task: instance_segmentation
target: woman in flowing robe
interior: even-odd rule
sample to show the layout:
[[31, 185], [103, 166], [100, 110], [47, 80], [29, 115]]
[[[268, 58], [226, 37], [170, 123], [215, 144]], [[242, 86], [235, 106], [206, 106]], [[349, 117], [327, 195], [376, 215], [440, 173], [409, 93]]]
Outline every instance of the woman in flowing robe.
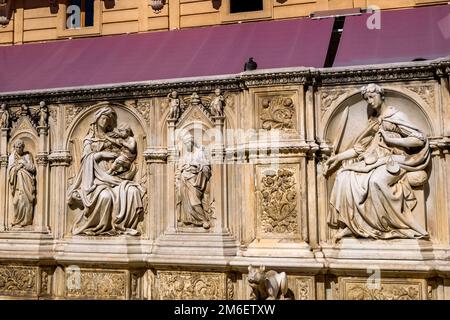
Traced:
[[384, 104], [384, 90], [376, 85], [370, 84], [362, 88], [362, 95], [368, 103], [368, 120], [367, 127], [360, 134], [349, 149], [330, 158], [326, 163], [328, 173], [338, 167], [342, 161], [351, 161], [351, 164], [345, 164], [338, 170], [335, 182], [331, 193], [328, 221], [329, 225], [340, 229], [333, 238], [334, 243], [346, 235], [365, 238], [380, 239], [405, 238], [428, 238], [428, 233], [420, 224], [416, 222], [412, 211], [417, 203], [415, 195], [411, 185], [420, 185], [425, 183], [427, 179], [426, 169], [430, 160], [429, 142], [425, 135], [413, 124], [409, 122], [406, 116], [395, 108]]
[[192, 136], [189, 134], [182, 139], [185, 146], [185, 152], [178, 166], [176, 174], [177, 199], [177, 204], [179, 212], [178, 217], [178, 222], [188, 225], [201, 226], [206, 229], [210, 228], [210, 220], [203, 206], [203, 199], [208, 182], [211, 176], [211, 169], [209, 164], [202, 149], [196, 146]]
[[145, 192], [139, 184], [133, 181], [136, 170], [134, 165], [119, 175], [113, 176], [108, 173], [113, 162], [119, 155], [120, 151], [108, 141], [107, 137], [116, 137], [114, 130], [117, 125], [117, 115], [111, 107], [104, 107], [96, 112], [94, 120], [83, 142], [83, 153], [80, 170], [68, 192], [68, 203], [73, 208], [80, 208], [82, 212], [74, 223], [72, 231], [74, 235], [82, 234], [89, 235], [115, 235], [119, 234], [138, 235], [137, 227], [143, 216], [143, 197]]
[[19, 139], [14, 144], [14, 151], [9, 158], [8, 174], [12, 197], [14, 210], [14, 216], [12, 226], [17, 226], [24, 227], [30, 225], [32, 225], [36, 192], [35, 186], [36, 182], [35, 178], [36, 170], [31, 153], [29, 153], [24, 151], [24, 142]]

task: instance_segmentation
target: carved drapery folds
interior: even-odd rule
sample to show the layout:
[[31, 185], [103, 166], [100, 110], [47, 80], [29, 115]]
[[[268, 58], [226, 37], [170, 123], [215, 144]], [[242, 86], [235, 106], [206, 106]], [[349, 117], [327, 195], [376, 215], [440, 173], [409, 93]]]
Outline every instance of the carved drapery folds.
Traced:
[[144, 197], [146, 193], [145, 186], [135, 181], [137, 170], [136, 159], [138, 155], [138, 147], [133, 130], [129, 124], [124, 122], [118, 124], [117, 112], [109, 106], [105, 106], [96, 111], [83, 142], [83, 156], [80, 164], [80, 168], [68, 190], [68, 203], [70, 208], [79, 212], [72, 229], [73, 235], [116, 235], [120, 234], [133, 235], [139, 235], [138, 226], [143, 219], [144, 211]]
[[32, 155], [27, 151], [25, 151], [25, 144], [23, 140], [19, 139], [14, 142], [14, 152], [10, 155], [8, 163], [8, 179], [10, 186], [12, 205], [13, 203], [13, 217], [12, 226], [22, 228], [33, 224], [34, 211], [36, 196], [36, 169]]
[[214, 211], [207, 195], [208, 184], [211, 177], [211, 166], [205, 152], [204, 147], [195, 142], [193, 135], [187, 134], [181, 139], [184, 145], [184, 149], [175, 174], [175, 180], [177, 204], [177, 220], [180, 226], [187, 225], [200, 226], [208, 230], [211, 226], [211, 221]]
[[[428, 176], [426, 171], [430, 160], [430, 153], [429, 142], [425, 134], [413, 123], [409, 121], [406, 115], [395, 107], [389, 106], [385, 103], [384, 89], [374, 84], [369, 84], [361, 89], [362, 95], [367, 104], [369, 118], [365, 128], [353, 141], [346, 150], [332, 156], [325, 164], [325, 175], [329, 176], [336, 168], [342, 168], [337, 173], [333, 188], [331, 192], [328, 221], [329, 225], [339, 229], [332, 240], [335, 242], [346, 236], [352, 235], [358, 237], [376, 239], [409, 238], [428, 238], [428, 232], [416, 220], [413, 211], [417, 204], [416, 191], [412, 188], [422, 186], [427, 182]], [[344, 132], [336, 132], [337, 136], [341, 136]]]

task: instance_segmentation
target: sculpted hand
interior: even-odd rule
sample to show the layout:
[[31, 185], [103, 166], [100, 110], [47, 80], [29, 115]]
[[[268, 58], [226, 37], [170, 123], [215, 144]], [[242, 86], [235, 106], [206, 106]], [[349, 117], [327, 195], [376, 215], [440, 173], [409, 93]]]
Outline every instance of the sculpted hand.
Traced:
[[328, 175], [328, 173], [332, 171], [339, 165], [342, 160], [338, 154], [329, 158], [325, 163], [325, 166], [324, 175]]

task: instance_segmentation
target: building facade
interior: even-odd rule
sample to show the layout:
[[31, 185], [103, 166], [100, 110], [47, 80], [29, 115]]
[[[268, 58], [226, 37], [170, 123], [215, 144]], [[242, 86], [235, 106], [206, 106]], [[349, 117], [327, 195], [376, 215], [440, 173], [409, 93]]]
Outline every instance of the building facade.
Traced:
[[[437, 1], [397, 1], [395, 7], [407, 9], [381, 11], [381, 28], [374, 31], [366, 25], [378, 16], [354, 8], [368, 8], [367, 1], [262, 1], [262, 9], [231, 13], [231, 1], [165, 1], [158, 7], [156, 1], [92, 1], [92, 7], [82, 0], [80, 19], [67, 26], [67, 1], [3, 1], [6, 27], [0, 30], [0, 64], [3, 71], [0, 80], [0, 297], [10, 299], [271, 299], [270, 286], [261, 285], [255, 274], [285, 279], [273, 282], [275, 299], [390, 299], [433, 300], [450, 299], [450, 90], [450, 5], [417, 7]], [[379, 8], [393, 9], [393, 2], [374, 1]], [[338, 27], [345, 15], [343, 31]]]

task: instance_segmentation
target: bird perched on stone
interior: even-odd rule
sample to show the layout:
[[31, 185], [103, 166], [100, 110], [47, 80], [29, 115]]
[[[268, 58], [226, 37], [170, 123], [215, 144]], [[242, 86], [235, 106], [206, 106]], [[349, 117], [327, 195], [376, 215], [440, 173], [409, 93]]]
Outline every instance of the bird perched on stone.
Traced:
[[253, 57], [250, 57], [248, 61], [245, 63], [244, 67], [244, 71], [249, 71], [258, 69], [257, 68], [257, 64], [253, 59]]

